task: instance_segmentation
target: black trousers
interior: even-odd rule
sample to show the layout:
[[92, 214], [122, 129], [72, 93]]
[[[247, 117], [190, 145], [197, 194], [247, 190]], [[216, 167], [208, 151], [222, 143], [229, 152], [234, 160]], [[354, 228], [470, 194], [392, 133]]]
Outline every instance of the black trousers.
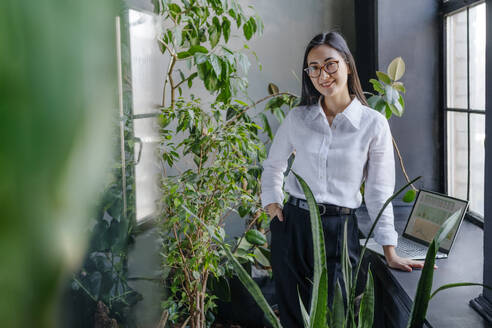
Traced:
[[[299, 328], [304, 327], [299, 302], [299, 294], [309, 314], [312, 285], [314, 261], [312, 236], [309, 212], [290, 204], [286, 203], [283, 209], [284, 222], [280, 222], [276, 216], [270, 221], [271, 239], [271, 262], [280, 314], [280, 320], [283, 327], [292, 327]], [[348, 220], [347, 232], [349, 256], [353, 267], [357, 264], [360, 252], [357, 218], [353, 215], [332, 216], [324, 215], [321, 218], [324, 232], [328, 278], [328, 303], [331, 308], [335, 288], [337, 280], [342, 280], [341, 263], [344, 223]], [[339, 281], [343, 290], [343, 281]]]

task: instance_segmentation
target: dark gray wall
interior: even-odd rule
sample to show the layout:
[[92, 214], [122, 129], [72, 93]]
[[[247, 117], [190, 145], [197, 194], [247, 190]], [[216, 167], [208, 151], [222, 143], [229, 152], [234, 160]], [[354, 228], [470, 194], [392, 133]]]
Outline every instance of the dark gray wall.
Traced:
[[[386, 72], [389, 62], [400, 55], [406, 63], [406, 72], [402, 79], [408, 92], [404, 96], [406, 104], [404, 115], [400, 118], [394, 116], [389, 120], [392, 132], [402, 155], [406, 169], [410, 179], [419, 176], [423, 178], [417, 182], [417, 187], [444, 192], [443, 177], [443, 152], [441, 139], [442, 129], [442, 118], [440, 80], [441, 61], [440, 48], [440, 25], [438, 1], [422, 0], [356, 0], [355, 4], [357, 24], [356, 28], [357, 40], [357, 59], [362, 85], [366, 91], [372, 91], [367, 82], [369, 78], [375, 77], [375, 69]], [[396, 189], [406, 183], [396, 156]]]
[[[390, 124], [394, 137], [398, 144], [410, 178], [422, 175], [422, 179], [418, 183], [419, 187], [439, 191], [444, 191], [442, 177], [442, 159], [441, 126], [442, 118], [440, 102], [441, 94], [439, 85], [440, 69], [440, 20], [438, 12], [438, 1], [420, 0], [409, 1], [405, 0], [379, 0], [378, 5], [378, 70], [385, 71], [393, 58], [401, 56], [405, 62], [407, 69], [403, 79], [407, 92], [404, 98], [406, 102], [406, 110], [402, 118], [394, 117], [390, 119]], [[397, 187], [405, 183], [401, 170], [397, 170]]]

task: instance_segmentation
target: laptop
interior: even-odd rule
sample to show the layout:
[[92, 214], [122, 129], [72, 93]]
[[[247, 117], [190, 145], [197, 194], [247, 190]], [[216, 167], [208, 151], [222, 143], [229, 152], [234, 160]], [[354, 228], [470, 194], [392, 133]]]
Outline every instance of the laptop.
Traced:
[[[420, 190], [415, 201], [405, 228], [403, 233], [398, 239], [398, 244], [395, 249], [398, 256], [418, 260], [424, 260], [429, 246], [440, 227], [450, 216], [458, 212], [460, 217], [455, 226], [441, 243], [436, 258], [447, 258], [467, 210], [469, 201], [452, 197], [435, 192], [426, 190]], [[370, 238], [366, 247], [379, 255], [384, 255], [383, 247], [375, 242], [374, 238]], [[361, 239], [360, 242], [363, 247], [366, 239]]]

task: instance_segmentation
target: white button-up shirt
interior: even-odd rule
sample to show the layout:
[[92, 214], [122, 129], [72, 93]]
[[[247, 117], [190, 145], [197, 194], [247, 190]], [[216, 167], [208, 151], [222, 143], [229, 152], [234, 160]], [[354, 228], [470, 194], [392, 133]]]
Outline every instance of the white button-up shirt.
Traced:
[[[384, 203], [394, 193], [395, 177], [395, 167], [391, 132], [388, 122], [383, 115], [368, 107], [363, 105], [355, 96], [349, 106], [336, 116], [330, 126], [319, 102], [310, 106], [300, 106], [291, 110], [277, 130], [267, 158], [263, 163], [261, 200], [263, 206], [273, 203], [283, 204], [284, 195], [282, 189], [288, 159], [295, 150], [295, 158], [292, 169], [304, 179], [311, 189], [317, 202], [331, 204], [351, 208], [358, 208], [362, 202], [360, 187], [365, 180], [364, 198], [371, 221], [375, 220]], [[397, 234], [394, 228], [393, 208], [389, 203], [375, 229], [375, 241], [382, 245], [397, 245]], [[305, 199], [303, 191], [294, 175], [290, 171], [285, 182], [285, 191], [298, 198]]]

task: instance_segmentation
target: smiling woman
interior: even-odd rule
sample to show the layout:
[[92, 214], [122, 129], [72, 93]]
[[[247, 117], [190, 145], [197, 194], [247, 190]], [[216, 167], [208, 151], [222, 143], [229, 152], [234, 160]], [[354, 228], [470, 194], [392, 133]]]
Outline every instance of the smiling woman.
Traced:
[[[283, 209], [283, 174], [287, 167], [287, 160], [295, 150], [296, 158], [291, 168], [304, 179], [311, 188], [318, 204], [323, 210], [321, 216], [326, 243], [326, 258], [328, 273], [328, 305], [332, 305], [336, 283], [343, 285], [340, 260], [344, 222], [348, 221], [347, 241], [350, 261], [353, 267], [359, 258], [358, 224], [355, 210], [362, 204], [361, 184], [365, 183], [364, 199], [372, 222], [387, 199], [392, 195], [395, 182], [395, 170], [391, 132], [387, 121], [384, 116], [369, 107], [362, 91], [354, 60], [343, 37], [335, 31], [316, 35], [306, 47], [303, 65], [301, 105], [291, 111], [278, 129], [267, 159], [263, 163], [264, 171], [262, 177], [262, 203], [271, 217], [272, 244], [271, 249], [271, 261], [275, 279], [281, 320], [283, 327], [301, 327], [303, 323], [298, 298], [298, 292], [304, 304], [308, 309], [312, 291], [310, 282], [313, 276], [312, 237], [310, 233], [309, 216], [303, 191], [292, 171], [288, 175], [284, 190], [290, 195]], [[375, 240], [384, 247], [387, 263], [391, 267], [411, 272], [412, 267], [423, 267], [422, 263], [398, 257], [394, 250], [397, 240], [397, 234], [394, 228], [393, 211], [390, 204], [383, 213], [375, 229]]]

